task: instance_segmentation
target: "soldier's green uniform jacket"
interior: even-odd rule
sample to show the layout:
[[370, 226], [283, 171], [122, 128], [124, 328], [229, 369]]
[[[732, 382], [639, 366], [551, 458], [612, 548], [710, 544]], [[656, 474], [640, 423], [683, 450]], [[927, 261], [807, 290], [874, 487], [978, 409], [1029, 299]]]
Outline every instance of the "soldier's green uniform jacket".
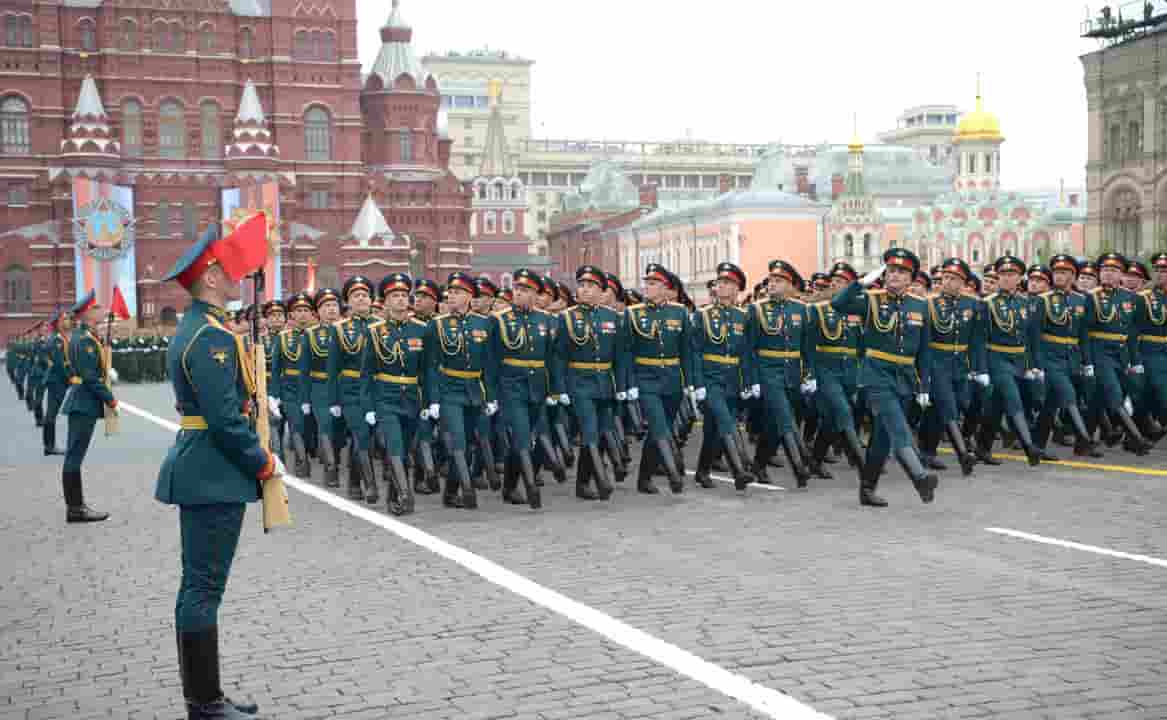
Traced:
[[328, 412], [329, 407], [328, 396], [328, 363], [332, 348], [333, 334], [329, 325], [317, 323], [306, 330], [308, 352], [302, 354], [301, 369], [302, 396], [306, 402], [313, 402], [313, 412], [319, 416], [318, 420], [323, 419], [323, 414]]
[[1132, 346], [1132, 365], [1145, 364], [1148, 374], [1154, 366], [1158, 371], [1167, 366], [1167, 294], [1159, 286], [1140, 291], [1137, 295], [1135, 325], [1138, 336], [1138, 342]]
[[60, 332], [54, 332], [50, 340], [50, 366], [46, 381], [52, 385], [68, 385], [71, 374], [68, 359], [68, 349], [69, 339]]
[[749, 326], [750, 346], [755, 355], [754, 364], [754, 377], [750, 384], [769, 384], [787, 388], [798, 387], [804, 379], [814, 378], [814, 357], [812, 344], [809, 338], [810, 330], [809, 316], [806, 304], [801, 300], [790, 298], [768, 298], [751, 305], [749, 312]]
[[481, 406], [494, 400], [496, 393], [494, 363], [489, 356], [491, 349], [492, 320], [480, 314], [469, 312], [463, 316], [448, 314], [435, 316], [429, 324], [425, 341], [426, 363], [426, 387], [431, 401], [442, 405], [451, 404], [474, 407]]
[[273, 372], [273, 368], [275, 360], [275, 356], [278, 350], [278, 343], [279, 333], [274, 333], [268, 332], [263, 336], [262, 340], [265, 352], [265, 372], [269, 396], [279, 398], [279, 389], [275, 382], [275, 376]]
[[962, 294], [955, 297], [943, 292], [927, 298], [929, 314], [931, 338], [930, 344], [932, 368], [934, 374], [943, 370], [951, 377], [966, 377], [968, 373], [978, 374], [987, 373], [988, 364], [984, 317], [987, 308], [981, 299], [969, 294]]
[[1136, 346], [1139, 330], [1135, 317], [1136, 294], [1122, 288], [1108, 289], [1102, 285], [1091, 290], [1089, 298], [1091, 309], [1088, 331], [1091, 346], [1090, 351], [1095, 364], [1103, 360], [1115, 363], [1121, 371], [1131, 364], [1131, 352], [1137, 352]]
[[44, 385], [50, 365], [50, 348], [48, 343], [48, 339], [42, 336], [35, 341], [33, 350], [34, 356], [32, 383], [35, 387], [40, 387]]
[[553, 350], [555, 343], [553, 328], [557, 321], [552, 315], [538, 309], [524, 310], [515, 306], [492, 315], [496, 324], [493, 328], [494, 348], [491, 354], [500, 402], [505, 413], [509, 402], [544, 403], [549, 396], [557, 396], [563, 392], [558, 364], [554, 362]]
[[1018, 377], [1025, 371], [1033, 367], [1032, 349], [1028, 347], [1031, 337], [1031, 324], [1034, 320], [1030, 298], [1019, 292], [1010, 293], [996, 292], [985, 298], [985, 336], [989, 362], [988, 366], [991, 374], [1006, 373]]
[[694, 316], [693, 348], [695, 372], [693, 384], [697, 387], [705, 387], [708, 392], [715, 389], [735, 399], [755, 375], [753, 366], [754, 355], [751, 351], [748, 332], [749, 316], [745, 309], [735, 306], [724, 306], [714, 303], [701, 308]]
[[328, 329], [332, 336], [327, 361], [329, 406], [341, 406], [350, 411], [359, 410], [361, 415], [374, 409], [371, 405], [363, 403], [363, 395], [366, 385], [363, 374], [369, 352], [368, 339], [368, 328], [372, 318], [366, 317], [350, 316], [331, 325]]
[[625, 313], [630, 361], [627, 388], [637, 387], [641, 394], [680, 395], [696, 376], [692, 355], [692, 328], [689, 313], [680, 303], [669, 302], [662, 304], [643, 303], [629, 306]]
[[914, 393], [929, 393], [931, 388], [931, 337], [927, 303], [925, 299], [909, 293], [897, 296], [882, 289], [865, 290], [856, 280], [831, 300], [831, 305], [839, 312], [848, 315], [857, 314], [863, 318], [863, 336], [864, 356], [859, 375], [859, 386], [889, 389], [902, 396]]
[[628, 340], [623, 316], [609, 307], [578, 304], [561, 312], [557, 318], [556, 349], [553, 353], [553, 360], [559, 367], [557, 374], [562, 380], [563, 389], [573, 400], [577, 397], [610, 400], [627, 389], [628, 367]]
[[228, 314], [222, 309], [195, 299], [183, 316], [167, 356], [182, 427], [160, 470], [155, 491], [155, 498], [164, 503], [178, 505], [255, 502], [260, 494], [260, 477], [269, 474], [274, 462], [270, 453], [260, 447], [259, 440], [243, 410], [254, 387], [254, 380], [241, 338], [223, 327]]
[[862, 339], [862, 317], [857, 314], [846, 315], [838, 312], [827, 300], [810, 304], [808, 321], [810, 331], [808, 353], [813, 353], [813, 365], [819, 378], [829, 373], [848, 386], [854, 386], [857, 381]]
[[1086, 296], [1075, 291], [1067, 293], [1056, 288], [1040, 295], [1036, 316], [1030, 326], [1030, 345], [1033, 356], [1033, 366], [1048, 372], [1053, 369], [1072, 374], [1083, 365], [1093, 365], [1088, 334], [1092, 308]]
[[364, 375], [364, 393], [367, 399], [362, 401], [363, 406], [403, 413], [416, 417], [424, 406], [432, 402], [424, 382], [425, 341], [427, 326], [426, 322], [411, 318], [399, 323], [391, 319], [380, 320], [369, 325], [368, 331], [370, 340]]
[[280, 332], [273, 342], [271, 353], [271, 363], [273, 379], [269, 384], [269, 395], [281, 399], [283, 403], [291, 403], [297, 406], [309, 401], [304, 393], [301, 364], [307, 351], [306, 331], [290, 325]]
[[85, 324], [80, 324], [72, 333], [69, 348], [69, 364], [73, 373], [69, 382], [73, 387], [60, 411], [66, 415], [79, 415], [95, 418], [104, 417], [106, 405], [114, 405], [114, 397], [106, 381], [107, 372], [102, 355], [102, 344], [94, 332]]

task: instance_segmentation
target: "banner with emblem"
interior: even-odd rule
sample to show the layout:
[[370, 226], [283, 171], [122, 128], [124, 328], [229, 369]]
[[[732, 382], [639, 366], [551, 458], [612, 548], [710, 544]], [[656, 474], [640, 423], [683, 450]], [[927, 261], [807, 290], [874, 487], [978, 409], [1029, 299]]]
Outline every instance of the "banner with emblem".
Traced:
[[72, 223], [74, 243], [75, 300], [80, 300], [91, 290], [95, 291], [97, 302], [107, 308], [112, 307], [114, 289], [120, 287], [130, 316], [136, 316], [137, 309], [136, 242], [133, 188], [79, 176], [72, 179], [73, 211]]
[[[280, 207], [278, 182], [267, 182], [236, 188], [229, 188], [221, 190], [221, 219], [224, 225], [224, 234], [230, 231], [230, 227], [260, 210], [267, 214], [269, 221], [269, 247], [268, 260], [265, 270], [265, 285], [264, 300], [280, 298], [282, 285], [280, 254]], [[246, 279], [243, 283], [243, 296], [249, 303], [253, 295], [252, 282]]]

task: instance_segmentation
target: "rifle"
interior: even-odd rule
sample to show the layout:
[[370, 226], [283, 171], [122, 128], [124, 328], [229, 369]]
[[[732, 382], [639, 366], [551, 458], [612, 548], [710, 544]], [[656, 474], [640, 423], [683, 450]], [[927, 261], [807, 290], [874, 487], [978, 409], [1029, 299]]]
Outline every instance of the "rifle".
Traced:
[[[265, 283], [265, 274], [262, 268], [253, 275], [254, 287], [254, 310], [251, 319], [251, 336], [254, 355], [252, 359], [255, 393], [252, 399], [256, 415], [256, 429], [261, 447], [271, 453], [271, 442], [267, 391], [266, 360], [265, 347], [259, 336], [259, 306], [261, 302]], [[287, 492], [282, 476], [274, 474], [262, 483], [262, 524], [265, 534], [273, 527], [291, 525], [291, 519]]]
[[[107, 316], [106, 341], [102, 349], [103, 381], [112, 391], [109, 378], [109, 372], [112, 367], [112, 328], [115, 315], [111, 310]], [[119, 420], [117, 410], [106, 405], [104, 409], [104, 421], [105, 433], [107, 437], [117, 434], [119, 430]]]

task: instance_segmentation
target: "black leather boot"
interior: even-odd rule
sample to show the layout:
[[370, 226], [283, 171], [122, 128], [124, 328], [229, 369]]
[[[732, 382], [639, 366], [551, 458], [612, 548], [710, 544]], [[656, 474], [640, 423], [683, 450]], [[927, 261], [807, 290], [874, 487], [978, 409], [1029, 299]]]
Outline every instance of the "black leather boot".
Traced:
[[587, 452], [583, 452], [580, 456], [578, 464], [576, 466], [576, 485], [575, 494], [577, 498], [585, 500], [598, 500], [598, 495], [591, 488], [591, 480], [594, 474], [591, 457]]
[[714, 487], [714, 482], [711, 480], [710, 475], [712, 468], [712, 458], [713, 452], [708, 442], [702, 442], [700, 450], [694, 479], [697, 485], [706, 489], [710, 489]]
[[[333, 446], [332, 438], [322, 433], [318, 438], [318, 456], [322, 466], [325, 486], [331, 488], [335, 488], [339, 487], [339, 479], [338, 456]], [[359, 494], [356, 499], [360, 499]]]
[[566, 471], [552, 442], [550, 437], [545, 434], [539, 434], [536, 439], [538, 447], [544, 458], [544, 463], [552, 472], [557, 482], [561, 484], [567, 481]]
[[81, 472], [77, 471], [63, 471], [62, 476], [63, 493], [67, 508], [66, 519], [68, 523], [83, 523], [104, 521], [109, 518], [109, 513], [94, 511], [84, 504]]
[[[185, 658], [183, 652], [183, 640], [185, 633], [176, 630], [176, 645], [179, 661], [179, 668], [183, 691], [184, 700], [189, 703], [193, 697], [189, 675], [187, 671]], [[225, 701], [235, 707], [235, 709], [247, 715], [255, 715], [259, 709], [257, 703], [241, 703], [224, 696]]]
[[735, 437], [736, 433], [722, 436], [721, 441], [724, 453], [735, 481], [735, 490], [744, 491], [749, 483], [753, 482], [753, 477], [745, 468]]
[[911, 480], [920, 497], [924, 503], [931, 503], [934, 499], [934, 492], [938, 484], [938, 477], [933, 473], [929, 473], [924, 467], [915, 451], [914, 447], [908, 446], [895, 451], [895, 457]]
[[59, 456], [64, 455], [64, 451], [56, 447], [55, 443], [56, 439], [56, 429], [55, 422], [50, 422], [46, 421], [43, 426], [42, 431], [42, 437], [45, 456]]
[[250, 705], [238, 706], [223, 694], [221, 687], [217, 628], [213, 627], [205, 631], [180, 633], [178, 642], [184, 691], [187, 700], [188, 720], [256, 720]]
[[770, 465], [770, 458], [773, 456], [776, 449], [769, 439], [769, 435], [763, 434], [759, 437], [756, 448], [752, 468], [752, 472], [756, 480], [760, 484], [771, 484], [771, 480], [768, 476], [767, 470]]
[[656, 440], [653, 444], [655, 445], [657, 459], [668, 480], [670, 489], [673, 494], [681, 494], [684, 490], [683, 482], [678, 470], [669, 440], [666, 438]]
[[955, 421], [951, 421], [946, 424], [944, 429], [949, 441], [957, 455], [961, 467], [962, 475], [967, 477], [973, 473], [976, 462], [975, 457], [970, 454], [965, 444], [964, 439], [959, 426]]
[[1065, 409], [1066, 415], [1069, 419], [1075, 437], [1074, 454], [1078, 456], [1097, 458], [1103, 457], [1103, 453], [1097, 448], [1086, 428], [1084, 420], [1077, 405]]
[[659, 494], [659, 490], [655, 485], [653, 479], [653, 475], [657, 461], [657, 454], [656, 443], [649, 441], [644, 443], [641, 455], [638, 471], [637, 488], [639, 492], [646, 494]]
[[992, 455], [992, 448], [995, 441], [996, 432], [995, 423], [987, 419], [982, 419], [977, 433], [975, 455], [979, 462], [989, 466], [999, 466], [1003, 463]]
[[394, 515], [398, 516], [410, 514], [414, 511], [415, 503], [413, 492], [402, 459], [398, 456], [388, 456], [387, 463], [388, 470], [386, 477], [388, 510]]
[[519, 472], [516, 455], [513, 453], [508, 455], [504, 465], [502, 476], [502, 498], [505, 503], [516, 505], [526, 504], [526, 499], [523, 494], [518, 488]]
[[859, 469], [860, 478], [859, 499], [861, 506], [884, 507], [888, 505], [887, 501], [875, 493], [881, 469], [870, 465], [865, 462], [860, 464]]
[[1123, 439], [1124, 435], [1122, 431], [1114, 426], [1107, 412], [1104, 410], [1100, 413], [1099, 422], [1101, 429], [1101, 437], [1104, 444], [1108, 447], [1116, 447]]
[[533, 460], [530, 450], [525, 448], [517, 452], [518, 460], [518, 470], [522, 479], [529, 507], [538, 510], [541, 506], [541, 493], [537, 484]]
[[782, 436], [781, 442], [782, 446], [795, 477], [798, 488], [807, 488], [810, 474], [805, 465], [801, 456], [797, 436], [793, 431]]
[[822, 466], [836, 437], [836, 433], [831, 433], [820, 427], [814, 441], [808, 463], [808, 471], [816, 478], [829, 480], [833, 478], [833, 474]]
[[1016, 435], [1018, 440], [1027, 456], [1028, 464], [1035, 467], [1040, 464], [1042, 459], [1041, 452], [1034, 444], [1031, 436], [1028, 423], [1023, 413], [1018, 412], [1008, 417], [1008, 421]]
[[296, 476], [305, 479], [310, 479], [311, 473], [305, 441], [302, 434], [293, 431], [291, 434], [291, 442], [293, 454], [293, 471]]
[[1124, 447], [1138, 456], [1143, 456], [1148, 454], [1153, 445], [1145, 439], [1137, 427], [1131, 415], [1126, 412], [1125, 408], [1121, 408], [1115, 412], [1126, 433], [1126, 440]]
[[497, 470], [496, 463], [491, 442], [489, 437], [479, 437], [478, 444], [481, 455], [483, 472], [486, 476], [487, 486], [491, 491], [499, 491], [502, 485], [500, 476]]
[[609, 500], [614, 488], [603, 460], [603, 456], [598, 446], [594, 445], [588, 445], [580, 449], [583, 455], [589, 456], [592, 476], [596, 489], [598, 500]]
[[622, 446], [613, 431], [608, 431], [603, 434], [603, 449], [607, 455], [611, 464], [613, 480], [618, 483], [624, 482], [628, 471], [628, 460], [622, 455]]
[[379, 487], [371, 451], [359, 451], [353, 446], [350, 457], [358, 461], [360, 478], [364, 493], [364, 498], [367, 504], [374, 505], [379, 502]]
[[843, 445], [843, 449], [851, 466], [857, 468], [862, 468], [866, 451], [861, 442], [854, 426], [845, 427], [842, 434]]

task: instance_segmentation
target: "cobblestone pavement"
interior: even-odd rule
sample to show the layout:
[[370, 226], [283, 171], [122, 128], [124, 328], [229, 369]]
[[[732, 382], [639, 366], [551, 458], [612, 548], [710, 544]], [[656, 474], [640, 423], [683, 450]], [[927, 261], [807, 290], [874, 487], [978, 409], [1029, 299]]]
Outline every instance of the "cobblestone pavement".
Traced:
[[[423, 497], [407, 523], [722, 667], [837, 718], [1167, 718], [1167, 567], [991, 533], [986, 528], [1002, 528], [1167, 559], [1167, 476], [1047, 466], [1035, 471], [1011, 461], [965, 479], [952, 469], [943, 475], [936, 504], [923, 507], [897, 468], [880, 485], [892, 507], [879, 512], [857, 506], [854, 472], [835, 464], [836, 480], [813, 482], [810, 491], [699, 489], [689, 484], [683, 496], [640, 496], [629, 481], [606, 503], [584, 503], [550, 479], [542, 512], [507, 506], [491, 495], [476, 512], [443, 510], [437, 497]], [[373, 524], [293, 490], [294, 528], [263, 535], [253, 505], [223, 607], [224, 689], [281, 718], [762, 718], [747, 705], [497, 585]], [[171, 627], [178, 566], [176, 512], [151, 500], [155, 472], [173, 434], [126, 413], [119, 437], [96, 437], [85, 470], [87, 501], [114, 517], [91, 526], [65, 526], [57, 458], [43, 458], [32, 420], [6, 383], [0, 391], [3, 575], [0, 585], [0, 718], [183, 717]], [[119, 398], [168, 419], [174, 418], [168, 386], [120, 387]], [[1113, 452], [1101, 462], [1167, 470], [1167, 452], [1146, 459]]]

